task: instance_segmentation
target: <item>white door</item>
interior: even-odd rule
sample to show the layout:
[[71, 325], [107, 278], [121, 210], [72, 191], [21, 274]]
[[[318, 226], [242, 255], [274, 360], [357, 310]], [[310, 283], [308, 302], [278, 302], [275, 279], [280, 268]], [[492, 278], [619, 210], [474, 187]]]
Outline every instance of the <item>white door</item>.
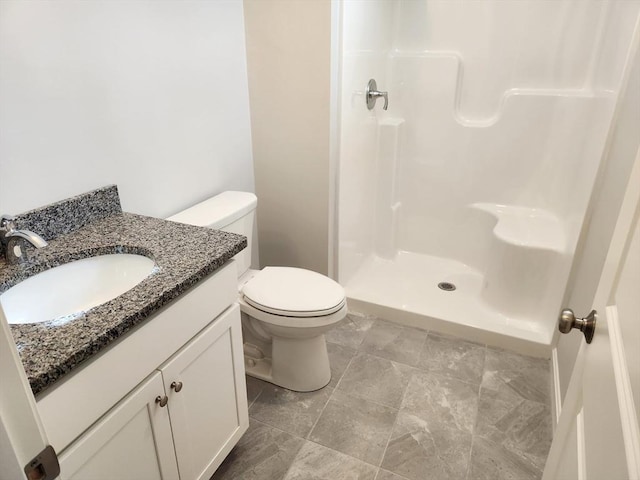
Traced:
[[[0, 480], [11, 480], [26, 478], [23, 468], [47, 446], [48, 442], [36, 408], [36, 404], [6, 319], [0, 305], [0, 459]], [[55, 477], [50, 469], [47, 473], [47, 479]]]
[[[599, 313], [592, 344], [582, 343], [568, 389], [542, 480], [586, 479], [605, 480], [640, 479], [640, 427], [638, 423], [640, 400], [640, 228], [638, 220], [640, 213], [640, 151], [638, 151], [593, 303], [593, 308]], [[571, 335], [582, 334], [575, 329]]]

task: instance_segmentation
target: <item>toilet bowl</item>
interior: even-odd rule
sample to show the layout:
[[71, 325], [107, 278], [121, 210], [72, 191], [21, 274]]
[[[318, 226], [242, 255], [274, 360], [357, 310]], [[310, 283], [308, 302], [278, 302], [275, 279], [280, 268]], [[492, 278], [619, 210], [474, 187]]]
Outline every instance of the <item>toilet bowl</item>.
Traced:
[[329, 383], [331, 376], [329, 361], [324, 334], [344, 318], [347, 312], [345, 291], [338, 283], [321, 274], [305, 269], [289, 267], [266, 267], [262, 270], [250, 270], [254, 220], [254, 213], [257, 203], [255, 195], [245, 192], [224, 192], [167, 219], [173, 221], [208, 227], [245, 235], [248, 239], [248, 247], [234, 257], [238, 268], [238, 302], [241, 308], [246, 374], [292, 390], [305, 392], [320, 389]]
[[243, 333], [245, 348], [245, 367], [248, 374], [292, 390], [301, 391], [317, 390], [330, 382], [331, 374], [324, 333], [345, 317], [347, 310], [344, 290], [339, 284], [320, 274], [305, 269], [282, 267], [267, 267], [260, 271], [249, 271], [248, 279], [240, 284], [239, 301], [243, 318]]

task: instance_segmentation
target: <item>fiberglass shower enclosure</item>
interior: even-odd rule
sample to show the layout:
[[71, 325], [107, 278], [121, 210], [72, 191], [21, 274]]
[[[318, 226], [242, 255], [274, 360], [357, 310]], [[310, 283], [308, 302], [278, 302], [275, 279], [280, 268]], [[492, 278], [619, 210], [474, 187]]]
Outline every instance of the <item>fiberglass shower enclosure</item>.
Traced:
[[[536, 351], [551, 343], [569, 272], [609, 130], [640, 5], [636, 1], [505, 0], [344, 0], [341, 5], [340, 138], [338, 225], [338, 278], [347, 290], [351, 308], [416, 325], [501, 344], [506, 342]], [[379, 90], [388, 91], [389, 109], [383, 112], [381, 101], [369, 112], [363, 93], [370, 78], [375, 78]], [[438, 287], [442, 281], [456, 286], [451, 292]]]

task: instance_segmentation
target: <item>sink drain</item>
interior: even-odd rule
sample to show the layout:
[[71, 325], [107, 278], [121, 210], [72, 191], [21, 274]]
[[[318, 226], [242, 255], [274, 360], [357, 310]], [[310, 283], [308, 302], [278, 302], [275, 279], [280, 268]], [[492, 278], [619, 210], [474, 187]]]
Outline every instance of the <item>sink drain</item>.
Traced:
[[441, 282], [439, 283], [438, 284], [438, 288], [445, 291], [452, 291], [456, 290], [456, 288], [455, 284], [447, 282]]

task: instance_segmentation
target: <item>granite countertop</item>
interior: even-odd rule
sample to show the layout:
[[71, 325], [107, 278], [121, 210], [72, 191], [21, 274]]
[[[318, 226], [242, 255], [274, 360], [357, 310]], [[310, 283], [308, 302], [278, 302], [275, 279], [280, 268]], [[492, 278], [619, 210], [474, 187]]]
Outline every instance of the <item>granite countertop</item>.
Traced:
[[[67, 226], [62, 233], [49, 232], [47, 248], [29, 250], [29, 261], [26, 265], [12, 266], [0, 258], [0, 294], [21, 280], [52, 267], [80, 259], [98, 255], [116, 253], [131, 253], [144, 255], [154, 260], [156, 264], [151, 274], [134, 288], [108, 302], [78, 314], [35, 324], [10, 325], [22, 361], [34, 395], [40, 393], [89, 358], [114, 341], [214, 271], [247, 246], [247, 239], [242, 236], [206, 228], [192, 226], [144, 216], [120, 212], [116, 187], [106, 187], [112, 189], [109, 193], [110, 199], [115, 191], [117, 206], [83, 218], [84, 225], [74, 229]], [[17, 227], [33, 226], [26, 218]], [[41, 231], [48, 229], [43, 225], [35, 225], [41, 227]], [[83, 196], [71, 200], [87, 199]], [[101, 190], [89, 193], [105, 193]], [[29, 228], [39, 233], [36, 228]]]

